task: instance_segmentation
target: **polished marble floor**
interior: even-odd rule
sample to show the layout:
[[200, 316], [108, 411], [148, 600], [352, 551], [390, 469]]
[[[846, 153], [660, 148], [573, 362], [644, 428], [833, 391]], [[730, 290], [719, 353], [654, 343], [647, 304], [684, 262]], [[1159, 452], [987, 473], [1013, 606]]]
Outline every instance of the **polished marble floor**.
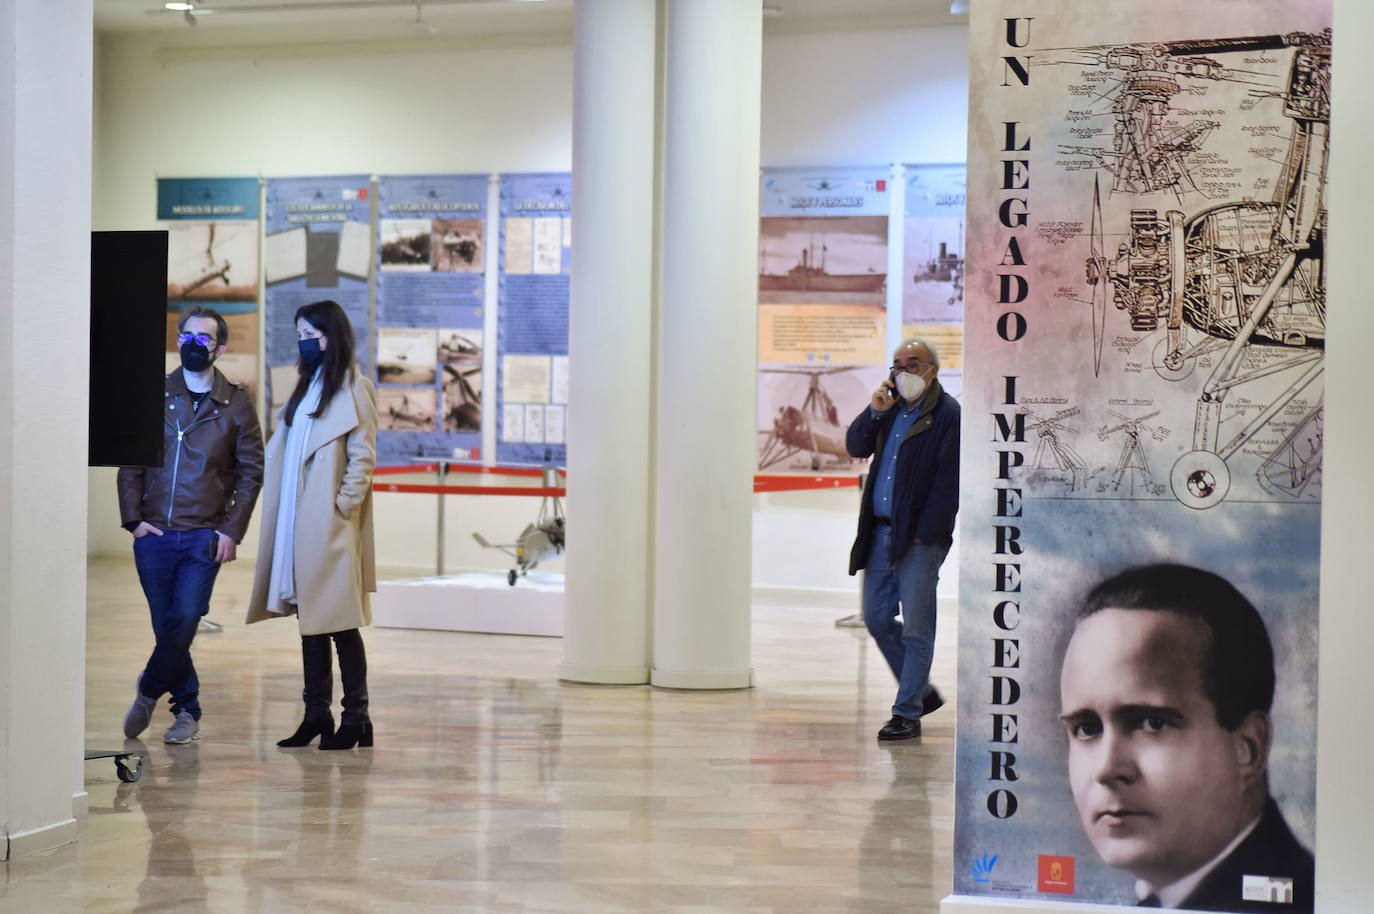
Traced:
[[[874, 735], [887, 717], [894, 681], [862, 631], [833, 626], [846, 607], [757, 605], [753, 622], [756, 689], [741, 692], [691, 693], [559, 685], [554, 678], [561, 647], [557, 639], [371, 629], [366, 631], [376, 748], [343, 752], [277, 749], [274, 740], [290, 732], [299, 718], [299, 653], [294, 621], [240, 624], [251, 568], [237, 563], [222, 574], [211, 612], [226, 630], [198, 636], [194, 653], [202, 681], [204, 740], [181, 747], [160, 742], [171, 715], [160, 711], [147, 737], [148, 764], [141, 782], [120, 784], [106, 761], [86, 764], [90, 809], [78, 844], [0, 865], [0, 910], [7, 912], [347, 912], [436, 911], [927, 912], [949, 891], [952, 832], [953, 706], [926, 718], [926, 736], [910, 743], [878, 744]], [[145, 606], [129, 563], [101, 559], [90, 566], [87, 745], [121, 747], [119, 723], [150, 642]], [[953, 618], [942, 618], [934, 678], [953, 696]]]

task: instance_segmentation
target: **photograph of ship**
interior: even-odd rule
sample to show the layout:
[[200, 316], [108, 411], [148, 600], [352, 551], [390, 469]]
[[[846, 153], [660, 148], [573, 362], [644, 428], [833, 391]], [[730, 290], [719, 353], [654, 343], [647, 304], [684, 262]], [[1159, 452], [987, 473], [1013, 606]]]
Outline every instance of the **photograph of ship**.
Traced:
[[949, 322], [962, 320], [964, 289], [963, 223], [961, 219], [938, 217], [919, 217], [906, 220], [905, 231], [904, 272], [902, 319], [904, 324], [936, 321]]
[[379, 387], [378, 391], [379, 429], [390, 431], [435, 431], [435, 391], [431, 388], [405, 388]]
[[861, 472], [867, 461], [850, 459], [845, 448], [845, 436], [849, 424], [868, 404], [872, 393], [887, 375], [887, 368], [870, 365], [825, 365], [800, 364], [764, 364], [759, 366], [758, 435], [758, 471], [766, 472]]
[[256, 303], [258, 296], [258, 225], [257, 221], [171, 223], [168, 227], [168, 282], [167, 297], [170, 309], [183, 302], [200, 303], [245, 302]]
[[433, 271], [438, 272], [461, 273], [482, 273], [484, 268], [483, 223], [481, 219], [434, 219], [432, 225], [431, 247], [433, 254]]
[[400, 220], [382, 220], [380, 224], [381, 250], [380, 269], [385, 272], [430, 272], [431, 234], [431, 224], [429, 220]]
[[766, 304], [883, 304], [886, 298], [888, 217], [884, 216], [763, 217], [760, 222], [759, 301]]

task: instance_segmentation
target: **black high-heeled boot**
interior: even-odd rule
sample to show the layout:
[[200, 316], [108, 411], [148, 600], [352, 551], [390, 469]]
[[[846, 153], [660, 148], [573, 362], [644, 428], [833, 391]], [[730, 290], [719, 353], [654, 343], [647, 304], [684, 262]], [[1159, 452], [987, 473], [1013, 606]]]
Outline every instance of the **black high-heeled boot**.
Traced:
[[352, 749], [355, 745], [361, 748], [369, 748], [373, 746], [373, 727], [371, 721], [360, 724], [341, 724], [336, 732], [331, 736], [320, 739], [319, 750], [343, 750]]
[[316, 719], [305, 718], [294, 733], [290, 737], [277, 741], [277, 746], [287, 748], [295, 748], [307, 746], [317, 735], [322, 737], [322, 741], [334, 735], [335, 727], [333, 717]]

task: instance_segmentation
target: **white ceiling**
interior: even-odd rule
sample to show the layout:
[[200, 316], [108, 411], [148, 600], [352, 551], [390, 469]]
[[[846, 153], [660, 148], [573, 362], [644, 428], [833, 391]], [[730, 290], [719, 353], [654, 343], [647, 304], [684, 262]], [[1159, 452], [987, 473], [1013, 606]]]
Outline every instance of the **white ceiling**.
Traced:
[[[484, 35], [571, 32], [573, 0], [420, 0], [420, 17], [437, 30], [432, 34], [416, 29], [416, 4], [394, 0], [328, 0], [328, 9], [305, 9], [326, 0], [197, 0], [197, 5], [217, 11], [197, 14], [197, 27], [188, 26], [182, 14], [162, 9], [162, 0], [95, 0], [95, 24], [98, 32], [153, 33], [163, 46], [192, 46], [343, 41], [432, 41], [438, 38], [472, 39]], [[819, 31], [849, 29], [957, 25], [967, 23], [967, 15], [949, 15], [950, 0], [763, 0], [764, 5], [780, 9], [782, 14], [764, 16], [765, 29], [770, 32]]]

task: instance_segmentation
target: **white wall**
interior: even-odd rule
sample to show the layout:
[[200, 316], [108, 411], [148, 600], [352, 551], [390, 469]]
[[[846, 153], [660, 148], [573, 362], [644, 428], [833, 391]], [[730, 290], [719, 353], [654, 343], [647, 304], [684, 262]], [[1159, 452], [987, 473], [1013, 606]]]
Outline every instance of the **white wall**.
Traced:
[[0, 861], [76, 840], [75, 814], [84, 806], [82, 749], [84, 726], [86, 464], [88, 374], [84, 358], [89, 290], [90, 130], [92, 99], [91, 1], [79, 0], [56, 5], [42, 0], [13, 0], [0, 5], [0, 180], [6, 188], [0, 194]]
[[[533, 171], [569, 169], [571, 158], [571, 46], [557, 46], [397, 55], [157, 63], [157, 36], [104, 35], [100, 39], [94, 219], [96, 229], [154, 228], [155, 179], [159, 176]], [[766, 165], [958, 162], [965, 155], [966, 31], [965, 27], [776, 35], [764, 40], [762, 159]], [[845, 573], [857, 502], [853, 490], [768, 496], [755, 516], [755, 585], [853, 590], [856, 582]], [[454, 497], [447, 503], [449, 567], [505, 567], [501, 557], [478, 549], [470, 536], [474, 528], [493, 538], [511, 538], [537, 507], [523, 499]], [[379, 562], [433, 568], [434, 497], [382, 494], [377, 499]], [[113, 471], [92, 472], [90, 549], [96, 553], [128, 549], [113, 503]], [[243, 552], [254, 554], [254, 535]]]
[[963, 163], [966, 154], [967, 100], [967, 27], [812, 33], [767, 37], [764, 48], [762, 152], [763, 165], [919, 163]]

